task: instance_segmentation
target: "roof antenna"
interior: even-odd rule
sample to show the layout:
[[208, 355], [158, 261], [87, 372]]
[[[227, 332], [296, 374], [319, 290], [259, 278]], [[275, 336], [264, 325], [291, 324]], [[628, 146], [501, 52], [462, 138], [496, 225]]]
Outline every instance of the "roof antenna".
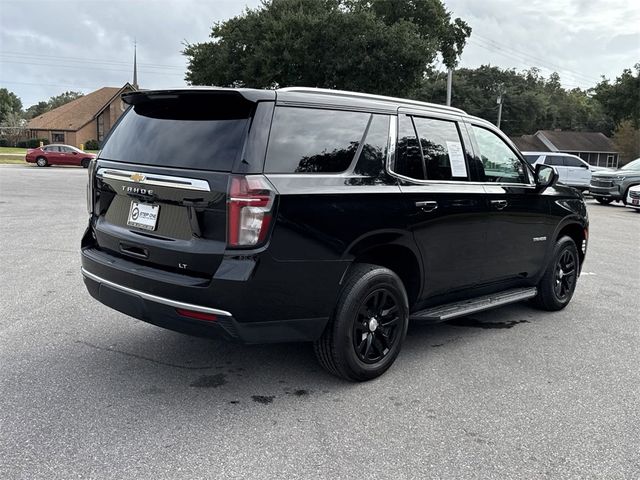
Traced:
[[133, 83], [132, 85], [135, 90], [138, 90], [139, 88], [137, 81], [137, 42], [135, 38], [134, 39], [134, 60], [133, 79]]

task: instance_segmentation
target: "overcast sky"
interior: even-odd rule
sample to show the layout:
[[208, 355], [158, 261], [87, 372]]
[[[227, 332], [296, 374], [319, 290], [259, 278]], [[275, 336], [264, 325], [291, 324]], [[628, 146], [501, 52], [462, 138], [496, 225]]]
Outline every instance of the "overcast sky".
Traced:
[[[133, 39], [138, 43], [138, 79], [141, 88], [159, 88], [184, 85], [185, 59], [180, 53], [184, 40], [192, 43], [207, 41], [212, 23], [240, 14], [245, 6], [255, 7], [259, 0], [0, 0], [0, 85], [16, 93], [22, 99], [24, 108], [67, 90], [75, 90], [87, 93], [103, 86], [120, 86], [132, 79]], [[445, 0], [447, 8], [470, 24], [474, 30], [462, 57], [461, 65], [472, 67], [486, 64], [519, 69], [538, 67], [544, 75], [557, 70], [564, 86], [587, 88], [596, 85], [601, 75], [614, 79], [622, 70], [640, 62], [640, 1], [634, 0], [510, 0]]]

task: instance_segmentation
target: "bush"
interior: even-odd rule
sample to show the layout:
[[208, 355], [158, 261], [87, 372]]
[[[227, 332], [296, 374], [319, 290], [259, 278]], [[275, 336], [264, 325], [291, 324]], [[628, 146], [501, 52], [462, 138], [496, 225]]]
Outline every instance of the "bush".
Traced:
[[85, 142], [84, 146], [85, 150], [99, 150], [100, 146], [98, 141], [94, 139], [90, 139]]
[[0, 138], [0, 147], [5, 147], [9, 146], [9, 142], [8, 140], [4, 138]]
[[36, 148], [40, 146], [40, 142], [42, 142], [44, 146], [50, 143], [47, 139], [41, 138], [43, 139], [31, 139], [19, 141], [16, 144], [17, 147], [22, 148]]

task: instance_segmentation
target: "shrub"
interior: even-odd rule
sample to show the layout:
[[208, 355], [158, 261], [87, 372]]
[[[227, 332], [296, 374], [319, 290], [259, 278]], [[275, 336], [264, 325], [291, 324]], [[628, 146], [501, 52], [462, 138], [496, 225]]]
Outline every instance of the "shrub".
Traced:
[[94, 139], [90, 139], [85, 142], [84, 146], [85, 150], [99, 150], [100, 146], [98, 141]]
[[36, 148], [40, 146], [40, 142], [42, 142], [44, 146], [50, 143], [47, 139], [41, 138], [43, 139], [31, 139], [19, 141], [16, 144], [17, 147], [22, 148]]
[[9, 144], [8, 140], [4, 138], [0, 138], [0, 147], [5, 147], [9, 146]]

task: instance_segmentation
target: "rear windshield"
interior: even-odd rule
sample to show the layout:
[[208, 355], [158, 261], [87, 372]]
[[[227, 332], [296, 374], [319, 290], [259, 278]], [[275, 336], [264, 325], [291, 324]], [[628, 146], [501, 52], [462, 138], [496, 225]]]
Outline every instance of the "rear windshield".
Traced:
[[231, 171], [234, 162], [241, 152], [252, 108], [250, 103], [219, 95], [187, 95], [146, 101], [136, 104], [129, 109], [111, 133], [102, 149], [100, 157], [104, 159], [138, 164], [184, 168], [223, 171]]

